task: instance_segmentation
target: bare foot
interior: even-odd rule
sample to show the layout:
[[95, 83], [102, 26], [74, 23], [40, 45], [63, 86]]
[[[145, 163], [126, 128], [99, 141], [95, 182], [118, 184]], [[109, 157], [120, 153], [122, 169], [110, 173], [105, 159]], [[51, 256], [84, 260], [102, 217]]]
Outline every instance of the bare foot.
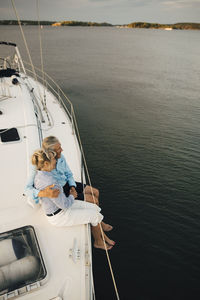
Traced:
[[112, 246], [116, 245], [115, 244], [115, 241], [114, 241], [110, 239], [104, 234], [104, 236], [106, 243]]
[[102, 243], [98, 244], [94, 243], [94, 247], [100, 249], [106, 250], [111, 250], [113, 246], [106, 244], [106, 249], [105, 248], [105, 247], [104, 243]]
[[107, 232], [112, 230], [113, 228], [114, 227], [110, 225], [103, 222], [101, 223], [103, 230]]

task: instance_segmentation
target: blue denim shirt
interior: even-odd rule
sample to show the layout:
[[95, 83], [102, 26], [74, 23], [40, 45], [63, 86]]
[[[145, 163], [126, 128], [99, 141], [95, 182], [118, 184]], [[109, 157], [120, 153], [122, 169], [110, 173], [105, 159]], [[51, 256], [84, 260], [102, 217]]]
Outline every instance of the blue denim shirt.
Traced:
[[[67, 183], [70, 185], [68, 186], [72, 186], [76, 187], [76, 184], [71, 171], [65, 159], [64, 155], [61, 154], [61, 156], [57, 161], [56, 168], [50, 172], [54, 175], [53, 176], [57, 183], [59, 183], [62, 187]], [[37, 203], [39, 202], [38, 194], [40, 191], [40, 190], [35, 188], [34, 183], [35, 176], [36, 174], [36, 170], [35, 166], [31, 165], [31, 170], [30, 175], [27, 182], [25, 189], [25, 194], [31, 198]]]

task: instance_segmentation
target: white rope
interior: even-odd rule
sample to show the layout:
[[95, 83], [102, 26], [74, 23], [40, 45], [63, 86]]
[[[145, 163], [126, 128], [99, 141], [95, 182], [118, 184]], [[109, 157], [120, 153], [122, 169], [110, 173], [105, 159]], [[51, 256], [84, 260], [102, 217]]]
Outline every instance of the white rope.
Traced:
[[[86, 161], [82, 145], [80, 135], [77, 124], [76, 118], [74, 112], [73, 105], [72, 108], [72, 112], [74, 120], [75, 128], [77, 133], [80, 146], [83, 159], [86, 170], [87, 177], [89, 182], [89, 186], [90, 186], [93, 199], [94, 205], [95, 203], [94, 195], [93, 191], [90, 177]], [[103, 241], [106, 253], [108, 263], [112, 279], [116, 295], [117, 300], [120, 300], [118, 291], [115, 279], [114, 274], [112, 267], [111, 262], [108, 251], [106, 245], [105, 239], [104, 237], [104, 233], [100, 222], [100, 228]]]
[[[45, 86], [44, 81], [44, 70], [43, 55], [42, 43], [41, 32], [40, 18], [39, 15], [39, 0], [36, 0], [37, 11], [38, 25], [38, 33], [39, 37], [40, 49], [40, 55], [41, 63], [41, 67], [43, 82], [43, 86]], [[45, 88], [44, 90], [44, 95], [45, 93]]]
[[38, 25], [39, 40], [40, 46], [40, 51], [41, 67], [42, 79], [44, 90], [44, 103], [46, 109], [46, 99], [45, 88], [46, 86], [44, 68], [43, 52], [42, 41], [41, 32], [41, 28], [39, 12], [39, 0], [36, 0], [37, 11]]
[[[36, 84], [38, 83], [37, 77], [34, 66], [32, 60], [29, 49], [27, 43], [24, 33], [22, 28], [20, 19], [15, 5], [14, 0], [11, 0], [13, 8], [14, 11], [18, 22], [18, 26], [19, 25], [22, 36], [26, 49], [30, 63]], [[39, 87], [38, 88], [38, 84], [37, 86], [41, 102], [43, 104], [43, 108], [44, 106], [43, 99], [42, 98]]]
[[41, 29], [39, 13], [39, 0], [36, 0], [37, 11], [38, 25], [39, 42], [40, 46], [40, 53], [41, 65], [42, 81], [43, 84], [42, 85], [44, 89], [43, 90], [43, 108], [46, 114], [49, 124], [49, 126], [51, 126], [51, 122], [48, 113], [46, 99], [45, 89], [46, 83], [45, 85], [44, 70], [43, 55], [42, 42], [41, 33]]

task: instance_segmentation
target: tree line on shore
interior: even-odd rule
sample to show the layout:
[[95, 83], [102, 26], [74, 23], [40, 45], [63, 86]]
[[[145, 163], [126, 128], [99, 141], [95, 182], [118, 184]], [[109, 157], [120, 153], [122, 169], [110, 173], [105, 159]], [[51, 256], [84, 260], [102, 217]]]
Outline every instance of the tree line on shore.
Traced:
[[[44, 25], [61, 26], [112, 26], [114, 25], [105, 22], [101, 23], [93, 22], [72, 21], [64, 21], [60, 22], [50, 21], [40, 21], [40, 25]], [[18, 21], [16, 20], [0, 20], [0, 25], [18, 25]], [[38, 21], [30, 20], [21, 20], [21, 25], [38, 25]]]
[[[18, 25], [18, 21], [16, 20], [0, 20], [0, 25]], [[38, 21], [30, 20], [22, 20], [20, 21], [21, 25], [38, 25]], [[40, 21], [40, 25], [51, 25], [56, 22], [48, 21]]]
[[[130, 28], [144, 28], [163, 29], [167, 28], [178, 29], [183, 30], [183, 29], [187, 30], [191, 29], [192, 30], [200, 30], [200, 23], [185, 23], [165, 24], [154, 23], [142, 22], [134, 22], [129, 24], [119, 25], [113, 25], [109, 23], [104, 22], [102, 23], [92, 22], [72, 21], [63, 21], [59, 22], [51, 21], [40, 21], [40, 25], [62, 26], [116, 26]], [[18, 24], [17, 20], [0, 20], [0, 25], [18, 25]], [[38, 21], [30, 20], [22, 20], [21, 23], [23, 25], [38, 25]]]
[[186, 29], [192, 29], [192, 30], [196, 29], [200, 29], [200, 23], [184, 23], [166, 24], [153, 23], [141, 22], [134, 22], [124, 26], [127, 26], [129, 28], [146, 28], [163, 29], [168, 28], [177, 29], [181, 29], [179, 30]]
[[94, 22], [90, 22], [74, 21], [63, 21], [59, 23], [56, 23], [61, 25], [59, 26], [112, 26], [114, 25], [105, 22], [101, 23]]

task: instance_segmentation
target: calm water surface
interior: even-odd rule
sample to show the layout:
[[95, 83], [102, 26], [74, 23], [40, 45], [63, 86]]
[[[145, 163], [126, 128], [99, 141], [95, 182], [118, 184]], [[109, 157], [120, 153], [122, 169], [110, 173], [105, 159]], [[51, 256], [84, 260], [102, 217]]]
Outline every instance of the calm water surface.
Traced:
[[[74, 104], [93, 185], [99, 188], [101, 192], [100, 201], [106, 221], [114, 225], [113, 231], [110, 235], [118, 244], [109, 252], [121, 300], [133, 299], [138, 300], [189, 300], [200, 299], [200, 203], [199, 198], [200, 164], [200, 61], [199, 57], [200, 41], [200, 31], [172, 31], [133, 29], [99, 28], [56, 28], [44, 27], [42, 31], [44, 52], [45, 70], [58, 82]], [[104, 251], [93, 250], [96, 294], [96, 300], [116, 299]], [[24, 27], [34, 63], [39, 66], [39, 46], [36, 27]], [[22, 49], [22, 41], [17, 28], [13, 26], [0, 26], [1, 40], [17, 42], [24, 57], [26, 56]]]

